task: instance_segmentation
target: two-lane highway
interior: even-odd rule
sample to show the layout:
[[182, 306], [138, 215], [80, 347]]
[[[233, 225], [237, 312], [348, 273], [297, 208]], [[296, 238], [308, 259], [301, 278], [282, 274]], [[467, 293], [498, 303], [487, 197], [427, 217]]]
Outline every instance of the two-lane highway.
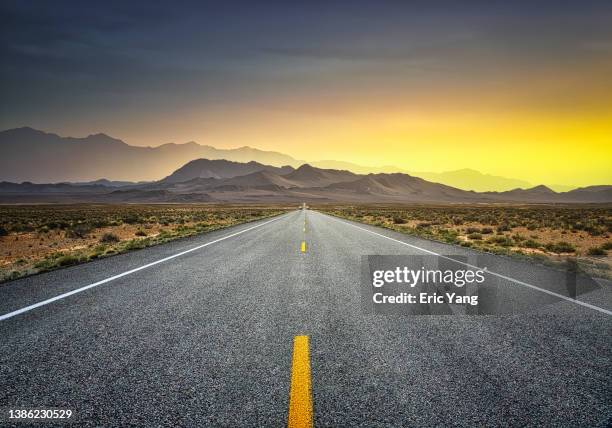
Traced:
[[[612, 302], [609, 282], [578, 296], [582, 304], [558, 297], [564, 274], [536, 265], [441, 244], [346, 221], [308, 210], [299, 210], [284, 215], [0, 285], [0, 327], [0, 408], [68, 408], [74, 410], [79, 424], [93, 426], [284, 426], [291, 422], [290, 408], [299, 414], [293, 422], [313, 420], [315, 426], [434, 426], [517, 425], [605, 426], [612, 414], [610, 402]], [[486, 263], [506, 301], [527, 309], [506, 315], [466, 316], [375, 316], [363, 312], [360, 281], [361, 255], [424, 254], [428, 251], [439, 255], [462, 255], [472, 261]]]

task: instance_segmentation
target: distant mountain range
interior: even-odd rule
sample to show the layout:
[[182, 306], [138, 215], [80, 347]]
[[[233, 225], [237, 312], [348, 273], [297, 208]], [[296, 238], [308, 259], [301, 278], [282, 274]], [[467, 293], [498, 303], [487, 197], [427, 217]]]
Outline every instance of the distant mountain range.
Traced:
[[322, 168], [345, 169], [357, 173], [365, 174], [372, 173], [404, 173], [430, 181], [447, 185], [467, 190], [481, 191], [502, 190], [509, 190], [517, 188], [525, 188], [532, 187], [532, 184], [524, 180], [515, 179], [485, 174], [475, 170], [466, 168], [452, 171], [440, 172], [424, 172], [404, 170], [395, 166], [372, 167], [363, 166], [347, 162], [328, 160], [312, 162], [311, 164], [316, 167]]
[[268, 165], [297, 165], [301, 163], [291, 157], [280, 153], [260, 150], [249, 147], [225, 150], [190, 142], [183, 144], [165, 144], [154, 148], [133, 146], [104, 134], [97, 134], [82, 138], [62, 137], [30, 128], [25, 127], [0, 132], [0, 179], [15, 182], [28, 181], [38, 183], [61, 182], [84, 182], [104, 178], [121, 181], [152, 181], [170, 173], [191, 160], [201, 158], [230, 160], [240, 162], [248, 162], [253, 161]]
[[[154, 181], [163, 176], [167, 176], [191, 160], [203, 158], [213, 160], [223, 159], [241, 163], [253, 162], [274, 167], [290, 166], [295, 167], [305, 163], [286, 154], [255, 149], [247, 146], [235, 149], [220, 149], [191, 142], [183, 144], [166, 144], [156, 147], [130, 146], [122, 141], [103, 134], [97, 134], [82, 138], [64, 137], [25, 127], [0, 132], [0, 180], [15, 182], [29, 181], [39, 183], [76, 182], [85, 184], [94, 183], [118, 187], [144, 181]], [[494, 190], [501, 191], [533, 187], [531, 183], [521, 180], [490, 175], [467, 169], [437, 173], [408, 171], [394, 166], [373, 167], [332, 160], [309, 162], [314, 167], [325, 169], [347, 170], [357, 174], [380, 173], [403, 173], [466, 190], [473, 190], [481, 192]], [[202, 177], [227, 178], [220, 176], [213, 170], [201, 172]], [[570, 190], [567, 186], [554, 186], [555, 191]]]
[[544, 186], [500, 192], [477, 192], [464, 190], [401, 173], [358, 174], [345, 170], [317, 168], [305, 163], [296, 169], [290, 166], [277, 167], [254, 162], [243, 163], [224, 160], [197, 159], [189, 162], [166, 177], [156, 181], [134, 184], [106, 182], [41, 184], [0, 182], [0, 203], [78, 202], [168, 202], [172, 203], [203, 202], [231, 203], [268, 202], [299, 203], [303, 202], [400, 203], [612, 203], [612, 186], [594, 186], [558, 193]]

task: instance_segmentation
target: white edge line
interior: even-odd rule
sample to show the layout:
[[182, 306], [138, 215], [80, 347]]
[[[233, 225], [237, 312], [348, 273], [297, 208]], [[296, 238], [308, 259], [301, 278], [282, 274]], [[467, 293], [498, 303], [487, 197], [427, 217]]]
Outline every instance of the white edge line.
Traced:
[[[484, 270], [484, 272], [489, 274], [518, 284], [541, 292], [588, 308], [608, 315], [612, 315], [612, 311], [572, 298], [547, 290], [525, 282], [488, 270]], [[340, 222], [364, 231], [387, 239], [395, 242], [424, 252], [475, 269], [482, 269], [481, 267], [462, 262], [420, 247], [410, 244], [358, 226], [333, 216], [328, 216]]]
[[119, 274], [71, 291], [59, 295], [2, 315], [0, 315], [0, 322], [31, 310], [39, 307], [44, 306], [56, 301], [98, 286], [110, 282], [114, 280], [131, 274], [148, 268], [186, 254], [227, 239], [257, 228], [278, 220], [282, 217], [282, 215], [273, 219], [234, 233], [225, 236], [164, 258], [124, 272]]

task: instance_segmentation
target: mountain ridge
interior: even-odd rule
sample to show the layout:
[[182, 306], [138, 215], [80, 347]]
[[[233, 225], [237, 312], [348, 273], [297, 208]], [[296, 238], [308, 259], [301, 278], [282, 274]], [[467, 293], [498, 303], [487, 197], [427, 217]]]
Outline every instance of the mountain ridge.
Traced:
[[[203, 145], [192, 141], [184, 143], [166, 143], [155, 147], [132, 146], [105, 133], [93, 133], [85, 137], [65, 137], [26, 126], [0, 131], [0, 180], [15, 182], [27, 181], [41, 183], [76, 182], [93, 182], [102, 179], [124, 184], [158, 180], [160, 176], [168, 176], [190, 161], [202, 158], [213, 160], [223, 159], [242, 163], [252, 161], [275, 167], [291, 166], [295, 168], [305, 163], [281, 152], [260, 150], [247, 145], [230, 149], [218, 149], [210, 145]], [[534, 186], [526, 181], [487, 174], [468, 168], [442, 172], [415, 172], [392, 166], [372, 167], [341, 161], [328, 160], [309, 162], [311, 166], [323, 169], [345, 170], [357, 174], [401, 172], [433, 182], [462, 189], [481, 192], [506, 191]], [[567, 190], [570, 186], [556, 185], [554, 188]], [[112, 165], [113, 174], [107, 174]]]
[[[187, 163], [169, 176], [153, 182], [115, 187], [112, 182], [99, 181], [94, 184], [75, 184], [67, 183], [45, 184], [0, 182], [0, 201], [13, 203], [22, 202], [161, 202], [177, 203], [202, 202], [230, 203], [294, 202], [407, 203], [612, 203], [612, 186], [602, 185], [587, 187], [567, 192], [557, 192], [543, 185], [503, 192], [477, 192], [464, 190], [401, 173], [356, 174], [349, 171], [317, 168], [305, 163], [295, 170], [291, 167], [279, 168], [254, 162], [242, 163], [219, 160], [198, 159]], [[216, 173], [206, 168], [203, 175], [202, 166], [209, 167], [216, 166]]]
[[268, 171], [277, 172], [281, 174], [288, 174], [295, 170], [293, 167], [287, 165], [280, 167], [265, 165], [255, 161], [251, 161], [247, 163], [236, 162], [223, 159], [217, 159], [213, 160], [200, 158], [191, 161], [181, 167], [160, 181], [169, 183], [176, 182], [184, 182], [196, 178], [231, 178], [236, 176], [245, 175], [261, 171]]
[[[154, 147], [131, 146], [121, 140], [100, 133], [81, 138], [65, 137], [27, 127], [0, 131], [0, 180], [15, 182], [29, 181], [41, 183], [62, 182], [82, 182], [93, 181], [103, 178], [114, 181], [153, 181], [170, 174], [179, 167], [192, 160], [201, 158], [212, 159], [223, 159], [239, 162], [255, 161], [262, 164], [278, 166], [301, 164], [296, 159], [278, 152], [255, 149], [219, 149], [209, 146], [187, 143], [183, 144], [169, 143], [165, 145]], [[112, 169], [112, 178], [107, 172]]]

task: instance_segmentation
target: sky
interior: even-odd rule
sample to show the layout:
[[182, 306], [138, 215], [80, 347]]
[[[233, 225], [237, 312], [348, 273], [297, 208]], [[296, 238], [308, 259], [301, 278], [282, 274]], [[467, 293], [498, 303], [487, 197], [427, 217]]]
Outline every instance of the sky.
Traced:
[[612, 1], [318, 1], [116, 2], [2, 1], [0, 8], [0, 92], [0, 129], [28, 126], [66, 136], [82, 136], [102, 132], [137, 146], [194, 141], [222, 148], [248, 146], [277, 151], [308, 161], [332, 159], [374, 166], [393, 165], [409, 171], [445, 171], [463, 168], [540, 183], [571, 185], [612, 184]]

